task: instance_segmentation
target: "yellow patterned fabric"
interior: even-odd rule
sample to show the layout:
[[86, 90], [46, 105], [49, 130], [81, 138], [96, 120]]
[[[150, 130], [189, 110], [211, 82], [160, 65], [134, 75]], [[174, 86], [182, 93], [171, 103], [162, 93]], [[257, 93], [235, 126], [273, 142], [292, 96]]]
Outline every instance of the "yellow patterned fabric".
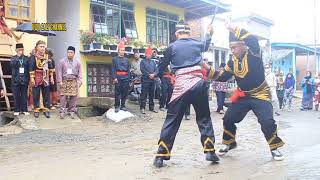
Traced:
[[255, 98], [262, 100], [270, 101], [271, 100], [271, 96], [270, 89], [266, 81], [264, 81], [259, 87], [252, 89], [254, 90], [246, 91], [242, 91], [244, 92], [248, 95]]
[[61, 95], [68, 96], [77, 96], [78, 94], [78, 84], [76, 79], [72, 79], [70, 80], [63, 80], [62, 85], [60, 88], [61, 94]]

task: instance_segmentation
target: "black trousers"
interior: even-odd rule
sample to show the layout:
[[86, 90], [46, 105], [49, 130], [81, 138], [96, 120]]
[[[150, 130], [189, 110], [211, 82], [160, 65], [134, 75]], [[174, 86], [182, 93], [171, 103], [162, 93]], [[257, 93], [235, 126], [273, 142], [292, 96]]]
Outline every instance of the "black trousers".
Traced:
[[161, 91], [162, 91], [160, 99], [160, 108], [163, 108], [168, 106], [168, 104], [170, 101], [173, 91], [173, 85], [171, 83], [171, 79], [166, 77], [165, 77], [161, 79]]
[[279, 108], [282, 109], [284, 96], [284, 90], [277, 90], [277, 95], [279, 103]]
[[172, 102], [168, 104], [168, 109], [165, 121], [161, 130], [160, 139], [158, 143], [159, 147], [156, 157], [161, 157], [170, 158], [170, 154], [175, 138], [188, 105], [192, 104], [194, 107], [196, 115], [196, 120], [201, 136], [201, 142], [205, 153], [215, 151], [214, 146], [215, 141], [213, 128], [210, 113], [207, 91], [205, 82], [202, 79], [201, 81], [179, 98]]
[[273, 117], [273, 109], [272, 104], [268, 101], [261, 100], [248, 97], [239, 99], [236, 103], [231, 104], [223, 118], [224, 131], [223, 134], [223, 142], [221, 143], [228, 145], [235, 142], [236, 130], [237, 129], [235, 124], [241, 122], [249, 111], [252, 110], [257, 117], [259, 122], [261, 126], [261, 129], [268, 143], [271, 150], [273, 150], [284, 145], [283, 141], [278, 137], [277, 132], [277, 126]]
[[191, 112], [190, 107], [191, 109], [190, 105], [191, 104], [187, 105], [186, 109], [185, 116], [191, 115], [191, 113], [190, 110]]
[[125, 80], [118, 80], [118, 83], [115, 84], [115, 108], [124, 107], [125, 107], [125, 105], [129, 90], [129, 80], [127, 79]]
[[149, 98], [149, 110], [154, 110], [154, 101], [155, 89], [156, 81], [152, 80], [154, 81], [148, 80], [143, 80], [142, 78], [142, 88], [140, 105], [140, 109], [145, 109], [146, 104], [146, 100], [148, 96]]
[[39, 112], [40, 110], [40, 90], [42, 93], [43, 103], [44, 107], [45, 107], [43, 111], [45, 112], [49, 111], [50, 105], [50, 86], [39, 85], [37, 86], [32, 88], [32, 93], [34, 106], [34, 110], [35, 112]]
[[219, 111], [223, 110], [224, 103], [226, 94], [226, 92], [218, 91], [216, 91], [217, 103], [217, 111]]
[[28, 96], [27, 98], [28, 86], [26, 85], [13, 85], [12, 87], [14, 102], [15, 109], [14, 107], [14, 112], [28, 112], [27, 108], [27, 104]]
[[160, 106], [160, 101], [162, 94], [162, 90], [161, 88], [162, 84], [162, 80], [160, 78], [156, 78], [155, 83], [155, 89], [154, 98], [159, 100], [159, 104]]

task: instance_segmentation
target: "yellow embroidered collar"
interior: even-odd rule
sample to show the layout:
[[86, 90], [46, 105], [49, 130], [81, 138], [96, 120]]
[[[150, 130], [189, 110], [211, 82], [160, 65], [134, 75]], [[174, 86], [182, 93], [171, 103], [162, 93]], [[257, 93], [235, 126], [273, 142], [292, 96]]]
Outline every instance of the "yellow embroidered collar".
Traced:
[[247, 55], [248, 57], [248, 53], [247, 51], [242, 60], [242, 65], [240, 69], [239, 68], [239, 62], [238, 58], [237, 58], [234, 56], [232, 56], [234, 68], [233, 69], [235, 76], [242, 78], [244, 78], [247, 74], [249, 70], [248, 67], [248, 60]]

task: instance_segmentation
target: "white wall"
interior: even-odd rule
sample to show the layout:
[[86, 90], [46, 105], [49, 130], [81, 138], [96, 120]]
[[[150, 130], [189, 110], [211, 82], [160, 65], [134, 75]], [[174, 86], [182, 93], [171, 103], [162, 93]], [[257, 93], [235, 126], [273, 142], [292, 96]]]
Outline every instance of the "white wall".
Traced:
[[56, 32], [57, 36], [53, 36], [48, 38], [48, 47], [53, 49], [55, 54], [54, 55], [54, 59], [57, 61], [66, 56], [67, 47], [71, 45], [76, 48], [76, 57], [81, 57], [79, 56], [80, 42], [79, 26], [80, 20], [80, 0], [48, 0], [47, 5], [47, 19], [48, 23], [66, 23], [67, 31], [65, 32]]

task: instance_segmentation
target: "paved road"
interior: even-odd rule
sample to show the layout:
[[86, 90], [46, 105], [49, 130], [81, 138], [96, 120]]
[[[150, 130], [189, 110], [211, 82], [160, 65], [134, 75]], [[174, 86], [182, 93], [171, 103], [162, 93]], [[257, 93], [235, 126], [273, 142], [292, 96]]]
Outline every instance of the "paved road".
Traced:
[[[41, 124], [39, 130], [26, 130], [21, 133], [0, 137], [0, 180], [31, 179], [44, 180], [69, 179], [85, 180], [89, 179], [109, 180], [136, 179], [142, 180], [157, 179], [165, 180], [188, 179], [193, 180], [202, 179], [237, 180], [241, 179], [276, 180], [291, 179], [316, 180], [320, 179], [320, 118], [320, 112], [301, 112], [297, 109], [292, 112], [283, 112], [277, 119], [279, 126], [279, 134], [287, 144], [282, 150], [286, 157], [285, 161], [279, 162], [273, 161], [256, 119], [251, 112], [238, 126], [238, 134], [237, 139], [239, 146], [221, 159], [220, 164], [211, 164], [205, 160], [200, 142], [200, 138], [193, 114], [193, 120], [183, 121], [174, 146], [171, 160], [167, 162], [165, 167], [161, 169], [153, 168], [152, 163], [157, 146], [157, 142], [165, 113], [154, 114], [150, 113], [145, 117], [139, 115], [132, 119], [118, 123], [109, 122], [102, 117], [85, 119], [80, 122], [74, 122], [68, 119], [63, 121], [56, 118], [49, 121], [44, 119], [40, 120]], [[212, 113], [218, 148], [221, 142], [222, 124], [221, 115]], [[137, 112], [138, 108], [134, 105], [130, 105], [130, 110]]]

